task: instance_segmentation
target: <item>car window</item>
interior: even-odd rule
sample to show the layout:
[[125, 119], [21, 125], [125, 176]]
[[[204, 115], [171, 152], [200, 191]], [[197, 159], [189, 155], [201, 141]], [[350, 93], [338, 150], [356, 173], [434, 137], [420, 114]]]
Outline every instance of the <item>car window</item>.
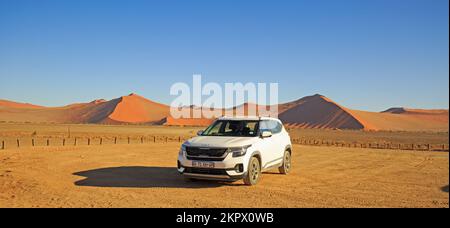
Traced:
[[214, 123], [214, 124], [210, 126], [210, 127], [205, 130], [205, 132], [208, 131], [208, 133], [212, 135], [217, 134], [219, 133], [220, 129], [222, 126], [222, 124], [218, 124]]
[[231, 136], [252, 137], [257, 136], [258, 125], [258, 121], [253, 121], [231, 120], [220, 120], [215, 122], [205, 130], [202, 134], [204, 136]]
[[268, 121], [264, 120], [260, 122], [260, 132], [267, 131], [271, 131], [270, 127], [269, 126]]
[[260, 131], [269, 131], [273, 133], [271, 134], [276, 134], [281, 132], [282, 130], [282, 126], [278, 121], [268, 120], [262, 120], [260, 124]]
[[271, 125], [273, 126], [272, 131], [273, 134], [280, 133], [282, 130], [282, 125], [277, 121], [269, 121], [273, 123]]

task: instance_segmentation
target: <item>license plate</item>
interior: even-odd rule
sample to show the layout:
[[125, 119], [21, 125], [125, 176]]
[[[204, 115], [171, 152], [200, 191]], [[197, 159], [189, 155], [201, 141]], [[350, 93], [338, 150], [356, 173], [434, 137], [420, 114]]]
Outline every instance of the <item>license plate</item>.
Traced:
[[206, 168], [214, 168], [214, 163], [212, 162], [206, 162], [196, 161], [192, 161], [192, 163], [193, 167]]

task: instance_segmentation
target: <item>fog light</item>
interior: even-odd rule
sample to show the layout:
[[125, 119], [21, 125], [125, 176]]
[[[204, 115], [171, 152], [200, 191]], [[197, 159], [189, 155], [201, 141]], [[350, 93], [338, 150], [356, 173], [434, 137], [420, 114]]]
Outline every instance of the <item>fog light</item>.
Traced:
[[235, 167], [235, 171], [238, 172], [243, 172], [243, 164], [237, 164]]

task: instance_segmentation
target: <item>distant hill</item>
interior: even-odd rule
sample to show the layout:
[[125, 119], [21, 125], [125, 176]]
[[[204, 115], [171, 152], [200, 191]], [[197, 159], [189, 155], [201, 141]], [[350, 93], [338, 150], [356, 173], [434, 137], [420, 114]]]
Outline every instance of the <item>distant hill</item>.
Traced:
[[306, 128], [345, 129], [368, 130], [382, 130], [405, 131], [448, 131], [449, 115], [449, 111], [441, 109], [437, 110], [392, 108], [382, 112], [372, 112], [348, 109], [336, 103], [330, 99], [317, 93], [316, 95], [305, 97], [293, 102], [280, 105], [280, 110], [279, 118], [287, 125], [291, 127]]
[[155, 123], [159, 123], [169, 115], [169, 106], [154, 102], [135, 94], [124, 96], [109, 101], [101, 100], [97, 100], [87, 103], [81, 103], [73, 104], [61, 107], [45, 107], [11, 106], [7, 106], [0, 104], [0, 121], [35, 122], [70, 123], [93, 123], [116, 124], [122, 124]]
[[35, 105], [27, 103], [22, 103], [16, 102], [5, 100], [0, 99], [0, 107], [18, 108], [44, 108], [41, 106]]
[[[278, 105], [279, 117], [287, 127], [296, 128], [339, 129], [372, 130], [417, 131], [448, 131], [449, 111], [442, 109], [437, 110], [411, 109], [399, 107], [391, 108], [381, 112], [372, 112], [348, 109], [320, 94], [316, 94], [290, 102]], [[107, 101], [102, 99], [86, 103], [78, 103], [60, 107], [46, 107], [4, 100], [0, 100], [0, 121], [27, 122], [70, 123], [126, 124], [150, 124], [184, 126], [207, 126], [214, 120], [205, 118], [195, 119], [175, 119], [170, 116], [170, 107], [150, 100], [136, 94], [131, 94]], [[248, 114], [249, 107], [257, 104], [246, 103], [227, 110], [234, 112], [243, 111], [244, 115]], [[201, 108], [192, 106], [191, 111]], [[220, 113], [226, 113], [221, 108]]]
[[340, 129], [362, 129], [369, 130], [372, 128], [354, 116], [345, 108], [337, 104], [331, 100], [321, 95], [317, 94], [316, 95], [304, 97], [296, 101], [280, 105], [280, 111], [279, 118], [287, 125], [291, 127], [306, 128], [317, 128]]

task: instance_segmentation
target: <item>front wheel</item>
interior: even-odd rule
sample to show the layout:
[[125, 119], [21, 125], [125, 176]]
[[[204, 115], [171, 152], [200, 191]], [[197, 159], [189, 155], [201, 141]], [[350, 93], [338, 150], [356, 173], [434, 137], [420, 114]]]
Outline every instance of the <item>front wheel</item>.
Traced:
[[261, 173], [261, 169], [259, 160], [255, 157], [252, 157], [249, 162], [248, 170], [247, 173], [243, 179], [245, 184], [250, 186], [258, 183]]
[[283, 163], [281, 167], [279, 167], [279, 172], [283, 174], [288, 174], [291, 168], [291, 155], [290, 151], [285, 151], [283, 159]]

